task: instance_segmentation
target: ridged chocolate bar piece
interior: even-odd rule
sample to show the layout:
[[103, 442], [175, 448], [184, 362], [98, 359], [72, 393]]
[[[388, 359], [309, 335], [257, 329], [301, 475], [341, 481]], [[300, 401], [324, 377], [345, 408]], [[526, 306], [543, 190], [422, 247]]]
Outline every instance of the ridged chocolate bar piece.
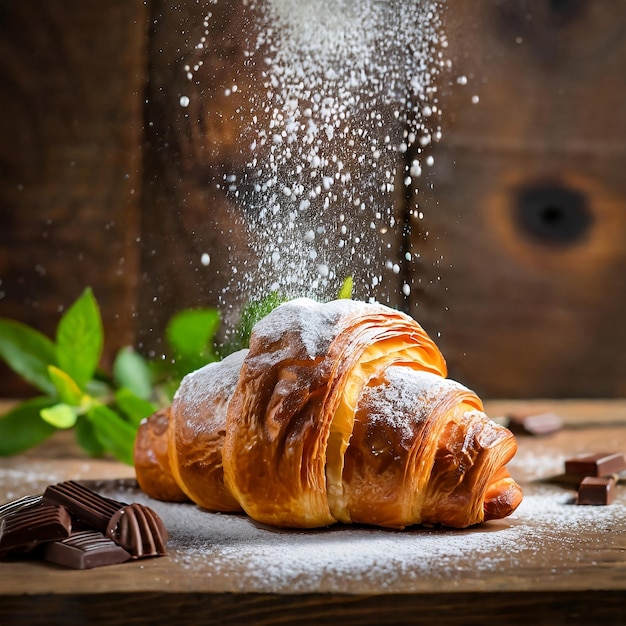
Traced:
[[535, 436], [542, 436], [551, 434], [557, 432], [562, 429], [563, 424], [560, 416], [551, 412], [542, 412], [538, 413], [513, 413], [508, 416], [508, 428], [515, 434], [519, 434]]
[[42, 495], [28, 495], [13, 501], [8, 502], [0, 506], [0, 522], [9, 515], [19, 510], [21, 510], [40, 504], [42, 500]]
[[111, 518], [118, 510], [125, 506], [125, 503], [118, 502], [100, 495], [76, 481], [68, 481], [48, 486], [43, 495], [44, 502], [51, 502], [62, 505], [74, 516], [79, 520], [90, 527], [104, 534]]
[[583, 479], [578, 488], [577, 500], [577, 504], [582, 505], [606, 505], [610, 504], [615, 500], [616, 494], [616, 480], [612, 477], [598, 477], [588, 476]]
[[162, 522], [156, 513], [147, 507], [137, 503], [129, 505], [104, 497], [75, 481], [68, 481], [47, 487], [44, 496], [44, 501], [52, 501], [63, 505], [80, 521], [108, 537], [128, 551], [133, 558], [139, 558], [164, 555], [168, 534]]
[[110, 520], [106, 535], [130, 552], [133, 558], [141, 558], [166, 555], [165, 547], [169, 536], [159, 516], [150, 508], [138, 503], [133, 503], [118, 510]]
[[98, 531], [85, 530], [70, 534], [68, 538], [46, 544], [44, 551], [44, 559], [54, 563], [75, 569], [89, 569], [104, 566], [123, 563], [131, 558], [131, 554]]
[[608, 476], [622, 472], [626, 469], [626, 456], [622, 453], [612, 453], [602, 452], [598, 453], [583, 454], [565, 461], [565, 475], [572, 477], [578, 477], [583, 478], [587, 476], [597, 477]]
[[8, 554], [28, 551], [42, 543], [46, 543], [44, 558], [57, 563], [78, 569], [85, 569], [113, 563], [121, 563], [127, 560], [166, 555], [165, 547], [169, 536], [159, 516], [151, 509], [138, 503], [128, 505], [102, 496], [74, 480], [48, 486], [43, 496], [31, 496], [0, 506], [0, 557]]
[[29, 497], [3, 505], [0, 517], [0, 558], [10, 554], [21, 553], [30, 551], [40, 544], [68, 537], [71, 531], [72, 525], [71, 517], [65, 508], [59, 505], [44, 503], [40, 497], [33, 499]]

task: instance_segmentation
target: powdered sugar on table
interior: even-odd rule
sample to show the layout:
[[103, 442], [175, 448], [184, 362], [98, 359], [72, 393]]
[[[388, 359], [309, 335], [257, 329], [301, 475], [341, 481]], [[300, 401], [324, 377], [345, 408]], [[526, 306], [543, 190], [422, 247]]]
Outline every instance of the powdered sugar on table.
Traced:
[[[208, 513], [194, 506], [156, 502], [128, 487], [102, 484], [106, 494], [116, 499], [140, 501], [154, 508], [163, 519], [171, 534], [170, 550], [173, 569], [182, 571], [186, 577], [201, 578], [215, 592], [302, 593], [353, 593], [356, 585], [361, 593], [416, 592], [432, 586], [435, 579], [459, 589], [478, 589], [488, 587], [493, 577], [505, 571], [514, 573], [522, 566], [527, 571], [529, 567], [544, 579], [546, 587], [559, 582], [589, 557], [589, 541], [580, 538], [602, 532], [603, 552], [622, 555], [626, 547], [624, 524], [626, 517], [626, 497], [608, 507], [584, 507], [574, 505], [571, 491], [552, 486], [534, 487], [512, 517], [465, 530], [415, 528], [402, 531], [393, 531], [363, 527], [338, 526], [312, 531], [279, 530], [258, 525], [245, 516]], [[524, 589], [524, 581], [517, 582]]]

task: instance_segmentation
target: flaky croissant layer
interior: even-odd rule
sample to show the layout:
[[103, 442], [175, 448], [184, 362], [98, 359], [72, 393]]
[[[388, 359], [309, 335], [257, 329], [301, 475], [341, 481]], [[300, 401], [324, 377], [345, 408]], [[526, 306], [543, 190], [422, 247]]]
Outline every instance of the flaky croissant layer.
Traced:
[[522, 500], [521, 490], [504, 467], [517, 451], [514, 435], [485, 416], [480, 399], [470, 390], [446, 377], [446, 365], [440, 351], [416, 321], [386, 306], [343, 300], [322, 304], [302, 298], [282, 305], [254, 326], [250, 347], [188, 375], [182, 382], [169, 411], [162, 411], [145, 421], [139, 429], [134, 455], [138, 483], [149, 496], [170, 501], [190, 500], [211, 511], [244, 512], [257, 521], [283, 527], [313, 528], [337, 522], [371, 524], [395, 529], [428, 522], [460, 528], [511, 514]]

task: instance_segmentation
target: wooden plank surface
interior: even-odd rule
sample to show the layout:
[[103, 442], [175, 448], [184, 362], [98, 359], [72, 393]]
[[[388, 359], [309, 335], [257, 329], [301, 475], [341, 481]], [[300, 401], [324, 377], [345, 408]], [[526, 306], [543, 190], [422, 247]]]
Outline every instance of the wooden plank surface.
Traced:
[[620, 486], [617, 502], [604, 508], [573, 505], [574, 491], [550, 480], [562, 470], [564, 459], [582, 451], [626, 450], [626, 401], [488, 402], [488, 411], [495, 419], [517, 408], [556, 410], [567, 422], [563, 431], [548, 437], [518, 437], [519, 450], [509, 469], [524, 487], [525, 501], [510, 518], [465, 530], [411, 528], [401, 532], [342, 526], [313, 531], [280, 531], [255, 524], [243, 516], [210, 514], [190, 505], [158, 503], [136, 491], [132, 469], [107, 460], [82, 458], [65, 435], [25, 455], [0, 461], [0, 501], [41, 490], [48, 483], [70, 478], [86, 480], [101, 492], [119, 500], [146, 502], [160, 514], [171, 533], [168, 557], [85, 571], [69, 571], [43, 562], [0, 562], [0, 623], [15, 616], [37, 624], [68, 611], [98, 623], [162, 623], [176, 609], [189, 618], [214, 623], [319, 623], [320, 618], [333, 623], [427, 623], [439, 614], [439, 623], [483, 623], [487, 619], [506, 619], [506, 623], [588, 623], [601, 618], [605, 624], [623, 624], [626, 619], [626, 487]]
[[[24, 1], [0, 1], [0, 316], [18, 320], [51, 335], [61, 313], [90, 285], [102, 308], [106, 336], [105, 363], [109, 363], [119, 347], [134, 343], [135, 305], [139, 269], [142, 115], [148, 4], [140, 0], [87, 3], [78, 0]], [[16, 397], [29, 389], [0, 363], [0, 395]]]
[[[451, 376], [489, 397], [623, 397], [626, 392], [626, 327], [622, 322], [626, 314], [624, 233], [626, 229], [626, 180], [623, 174], [626, 157], [626, 116], [612, 114], [626, 109], [626, 84], [622, 79], [626, 62], [626, 3], [607, 0], [588, 2], [478, 1], [447, 6], [446, 18], [452, 86], [444, 85], [443, 139], [432, 147], [436, 166], [427, 172], [434, 191], [418, 196], [424, 218], [413, 222], [413, 248], [421, 254], [416, 268], [411, 313], [435, 336], [448, 360]], [[528, 191], [535, 190], [534, 199], [528, 200]], [[596, 114], [598, 102], [605, 114]]]

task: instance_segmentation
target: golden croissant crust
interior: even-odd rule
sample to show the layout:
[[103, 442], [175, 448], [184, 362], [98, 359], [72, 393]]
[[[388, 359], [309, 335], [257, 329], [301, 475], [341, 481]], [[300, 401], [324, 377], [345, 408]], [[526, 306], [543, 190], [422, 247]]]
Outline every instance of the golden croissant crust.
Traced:
[[[145, 421], [137, 436], [135, 464], [138, 482], [144, 491], [155, 498], [171, 500], [182, 494], [206, 509], [221, 511], [244, 511], [256, 521], [278, 526], [306, 528], [353, 522], [395, 528], [424, 523], [463, 527], [508, 515], [521, 503], [521, 490], [504, 468], [517, 449], [512, 433], [488, 419], [478, 396], [458, 383], [447, 379], [444, 357], [419, 324], [409, 317], [384, 305], [341, 300], [323, 304], [302, 298], [282, 305], [254, 326], [249, 348], [186, 376], [173, 401], [166, 430], [162, 428], [163, 412]], [[155, 448], [167, 450], [166, 458], [150, 453]], [[157, 439], [153, 422], [158, 419], [160, 426]]]

